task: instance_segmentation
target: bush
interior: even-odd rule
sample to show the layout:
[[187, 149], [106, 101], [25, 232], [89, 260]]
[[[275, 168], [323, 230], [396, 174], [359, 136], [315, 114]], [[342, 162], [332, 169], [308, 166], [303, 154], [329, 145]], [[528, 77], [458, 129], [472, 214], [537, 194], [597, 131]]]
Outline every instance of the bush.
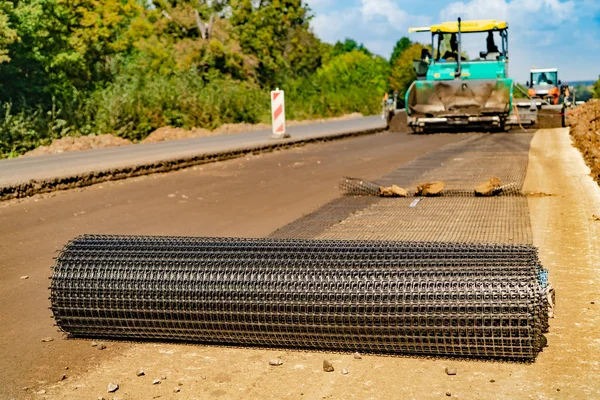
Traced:
[[382, 97], [387, 90], [387, 78], [389, 74], [389, 64], [381, 58], [369, 56], [358, 50], [335, 57], [310, 77], [290, 82], [284, 87], [286, 91], [286, 114], [289, 119], [303, 119], [333, 117], [348, 113], [358, 112], [367, 115], [377, 114], [380, 110]]
[[216, 77], [206, 82], [194, 72], [186, 72], [165, 77], [159, 75], [148, 79], [143, 76], [119, 76], [114, 83], [93, 94], [88, 105], [88, 113], [95, 116], [92, 123], [95, 133], [111, 133], [135, 141], [141, 140], [154, 130], [167, 125], [186, 128], [198, 127], [213, 129], [224, 123], [246, 122], [251, 123], [259, 122], [262, 116], [268, 113], [269, 97], [255, 85], [220, 77]]
[[41, 145], [48, 145], [54, 138], [59, 138], [68, 134], [70, 130], [70, 128], [66, 120], [60, 118], [62, 112], [57, 108], [54, 102], [50, 111], [43, 113], [41, 109], [34, 110], [28, 109], [22, 109], [17, 112], [13, 112], [13, 105], [10, 103], [4, 103], [0, 109], [0, 158], [15, 157], [33, 149]]

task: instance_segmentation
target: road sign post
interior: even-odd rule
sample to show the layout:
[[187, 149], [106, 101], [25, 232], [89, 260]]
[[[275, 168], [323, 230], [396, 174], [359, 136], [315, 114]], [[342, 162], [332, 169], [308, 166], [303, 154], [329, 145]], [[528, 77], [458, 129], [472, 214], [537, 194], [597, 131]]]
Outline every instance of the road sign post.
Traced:
[[280, 91], [278, 87], [276, 90], [271, 92], [272, 123], [272, 133], [271, 138], [276, 139], [281, 139], [288, 138], [291, 136], [286, 133], [285, 104], [285, 96], [284, 91]]

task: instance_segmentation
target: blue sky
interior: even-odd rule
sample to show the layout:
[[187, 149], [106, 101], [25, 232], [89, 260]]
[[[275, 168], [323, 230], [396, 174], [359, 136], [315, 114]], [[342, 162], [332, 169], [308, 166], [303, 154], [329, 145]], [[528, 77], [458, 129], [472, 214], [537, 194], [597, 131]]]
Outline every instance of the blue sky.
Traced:
[[[429, 35], [422, 33], [408, 35], [407, 29], [412, 26], [421, 26], [455, 19], [460, 16], [464, 19], [496, 19], [509, 21], [510, 59], [510, 75], [522, 82], [528, 79], [529, 69], [533, 67], [541, 68], [558, 67], [561, 80], [597, 80], [600, 73], [600, 0], [407, 0], [305, 0], [310, 6], [315, 16], [311, 23], [314, 31], [322, 40], [332, 43], [349, 37], [363, 43], [375, 53], [389, 57], [396, 41], [403, 36], [409, 36], [413, 41], [429, 42]], [[481, 49], [469, 50], [469, 54], [477, 54], [478, 50], [484, 50], [484, 36]]]

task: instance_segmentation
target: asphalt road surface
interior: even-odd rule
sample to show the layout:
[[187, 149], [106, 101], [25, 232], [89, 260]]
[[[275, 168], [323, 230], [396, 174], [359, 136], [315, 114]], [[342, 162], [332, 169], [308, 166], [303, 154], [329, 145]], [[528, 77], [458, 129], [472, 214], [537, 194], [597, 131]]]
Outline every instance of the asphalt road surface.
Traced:
[[[47, 194], [0, 203], [0, 301], [2, 305], [0, 318], [0, 398], [22, 398], [31, 396], [32, 391], [60, 380], [63, 374], [81, 374], [130, 348], [130, 343], [110, 343], [107, 349], [101, 351], [91, 347], [88, 340], [63, 340], [53, 323], [49, 309], [48, 292], [50, 269], [58, 250], [72, 237], [85, 233], [262, 237], [310, 212], [339, 195], [337, 184], [344, 175], [374, 179], [415, 158], [466, 137], [462, 135], [413, 135], [393, 133], [383, 133], [374, 135], [310, 145], [186, 169], [166, 174], [158, 174], [100, 184], [85, 188]], [[121, 151], [141, 152], [142, 146], [102, 150], [109, 157], [117, 157]], [[85, 151], [80, 154], [63, 154], [62, 158], [85, 164]], [[169, 142], [164, 145], [178, 147], [180, 143]], [[54, 338], [52, 342], [41, 342], [46, 337]], [[20, 162], [27, 169], [27, 160]], [[356, 124], [354, 119], [345, 123]]]
[[318, 124], [295, 126], [287, 129], [292, 138], [278, 141], [269, 138], [271, 132], [264, 130], [244, 133], [151, 143], [57, 154], [0, 160], [0, 187], [13, 185], [33, 180], [47, 180], [59, 177], [70, 177], [95, 172], [141, 165], [150, 165], [158, 162], [198, 156], [203, 154], [224, 153], [266, 146], [271, 146], [275, 143], [292, 143], [321, 138], [333, 137], [356, 132], [385, 129], [386, 124], [380, 115], [355, 119], [335, 121]]

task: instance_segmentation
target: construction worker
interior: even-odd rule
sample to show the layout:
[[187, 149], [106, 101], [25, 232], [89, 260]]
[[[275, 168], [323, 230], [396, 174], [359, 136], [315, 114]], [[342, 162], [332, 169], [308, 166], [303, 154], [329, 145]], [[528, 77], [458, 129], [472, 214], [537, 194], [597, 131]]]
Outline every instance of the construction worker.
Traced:
[[458, 60], [458, 40], [456, 32], [451, 34], [450, 43], [451, 51], [446, 51], [442, 58], [448, 60], [446, 59], [452, 58], [456, 60]]
[[488, 31], [487, 42], [487, 46], [486, 46], [488, 55], [489, 54], [492, 53], [499, 53], [499, 50], [495, 43], [494, 38], [493, 32], [491, 30], [489, 33]]

